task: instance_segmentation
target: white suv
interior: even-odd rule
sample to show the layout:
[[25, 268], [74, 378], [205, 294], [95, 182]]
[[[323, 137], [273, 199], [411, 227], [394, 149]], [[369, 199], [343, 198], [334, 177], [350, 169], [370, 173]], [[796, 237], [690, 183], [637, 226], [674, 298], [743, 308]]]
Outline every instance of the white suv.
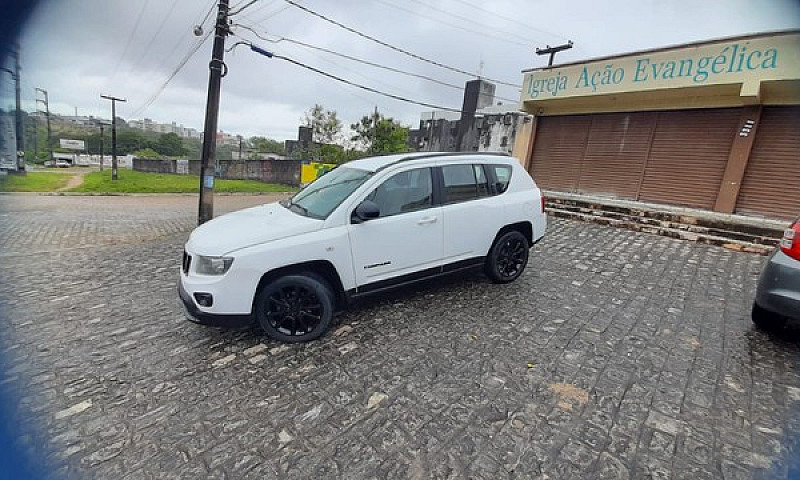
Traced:
[[415, 281], [481, 266], [493, 282], [508, 283], [518, 278], [527, 264], [529, 248], [543, 237], [546, 227], [543, 196], [533, 180], [515, 159], [504, 155], [481, 154], [419, 153], [368, 158], [347, 163], [327, 173], [288, 200], [237, 211], [214, 219], [193, 230], [185, 247], [178, 291], [189, 320], [208, 325], [238, 327], [258, 324], [270, 337], [287, 342], [301, 342], [316, 339], [326, 331], [336, 310], [356, 298]]

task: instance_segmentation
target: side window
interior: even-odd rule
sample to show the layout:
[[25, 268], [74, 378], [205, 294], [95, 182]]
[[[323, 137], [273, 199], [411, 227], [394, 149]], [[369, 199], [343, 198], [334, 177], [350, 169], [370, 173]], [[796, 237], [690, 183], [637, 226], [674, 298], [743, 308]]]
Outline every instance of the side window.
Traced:
[[444, 183], [444, 203], [455, 203], [474, 199], [478, 197], [478, 190], [474, 166], [466, 163], [462, 165], [442, 166], [442, 172]]
[[380, 218], [428, 208], [432, 205], [432, 184], [430, 168], [422, 168], [399, 173], [391, 177], [373, 191], [367, 198], [377, 204], [380, 209]]
[[507, 190], [510, 180], [512, 169], [510, 166], [504, 165], [487, 165], [492, 171], [495, 182], [493, 186], [494, 194], [501, 194]]

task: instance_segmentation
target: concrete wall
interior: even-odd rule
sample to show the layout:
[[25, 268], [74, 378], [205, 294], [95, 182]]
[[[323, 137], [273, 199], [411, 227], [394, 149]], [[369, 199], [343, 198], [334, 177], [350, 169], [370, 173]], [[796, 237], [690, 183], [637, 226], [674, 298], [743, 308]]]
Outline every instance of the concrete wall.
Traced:
[[[228, 179], [244, 179], [257, 180], [270, 183], [278, 183], [290, 185], [299, 185], [301, 162], [297, 160], [271, 160], [248, 160], [244, 161], [220, 160], [217, 178]], [[194, 160], [185, 161], [170, 159], [146, 159], [134, 158], [133, 163], [133, 169], [139, 171], [161, 173], [183, 174], [196, 175], [200, 175], [200, 160]]]

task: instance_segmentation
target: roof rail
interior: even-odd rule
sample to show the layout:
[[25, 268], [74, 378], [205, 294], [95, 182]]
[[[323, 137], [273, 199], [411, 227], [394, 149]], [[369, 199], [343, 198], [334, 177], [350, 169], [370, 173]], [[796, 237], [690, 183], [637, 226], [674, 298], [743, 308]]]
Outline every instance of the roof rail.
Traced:
[[509, 154], [500, 152], [432, 152], [427, 154], [411, 156], [411, 155], [399, 159], [395, 161], [382, 166], [375, 170], [376, 173], [390, 167], [406, 161], [440, 157], [463, 156], [476, 156], [474, 155], [485, 156], [512, 157]]

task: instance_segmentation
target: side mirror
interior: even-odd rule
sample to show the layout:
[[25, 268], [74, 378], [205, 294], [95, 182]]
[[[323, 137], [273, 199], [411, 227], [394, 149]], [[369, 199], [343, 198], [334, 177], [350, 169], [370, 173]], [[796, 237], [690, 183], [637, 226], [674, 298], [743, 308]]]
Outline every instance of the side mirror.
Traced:
[[362, 223], [368, 220], [378, 218], [380, 215], [380, 207], [374, 202], [370, 200], [363, 200], [356, 208], [353, 212], [351, 218], [352, 223]]

